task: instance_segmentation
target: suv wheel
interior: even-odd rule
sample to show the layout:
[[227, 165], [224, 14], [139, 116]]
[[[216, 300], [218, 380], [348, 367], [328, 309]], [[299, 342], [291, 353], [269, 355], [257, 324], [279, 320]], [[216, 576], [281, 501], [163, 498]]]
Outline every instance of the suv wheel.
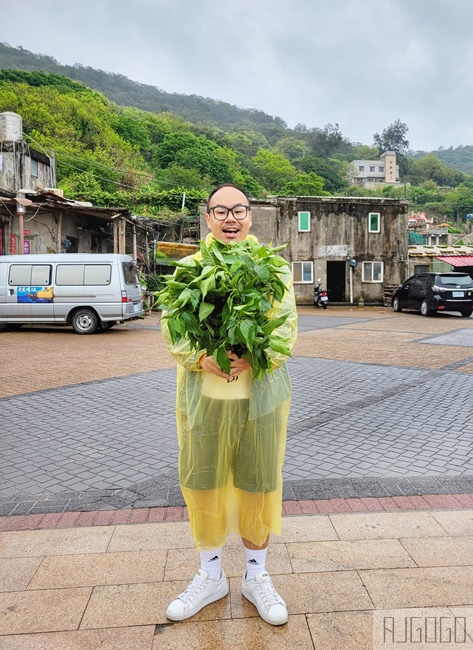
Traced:
[[432, 313], [433, 312], [429, 309], [428, 304], [426, 300], [423, 300], [421, 303], [420, 307], [420, 311], [423, 316], [430, 316]]
[[399, 299], [397, 296], [393, 298], [392, 307], [395, 312], [400, 312], [402, 311], [402, 307], [400, 305]]
[[466, 309], [461, 311], [462, 316], [465, 317], [470, 317], [472, 315], [473, 311], [473, 309], [469, 308], [471, 309]]

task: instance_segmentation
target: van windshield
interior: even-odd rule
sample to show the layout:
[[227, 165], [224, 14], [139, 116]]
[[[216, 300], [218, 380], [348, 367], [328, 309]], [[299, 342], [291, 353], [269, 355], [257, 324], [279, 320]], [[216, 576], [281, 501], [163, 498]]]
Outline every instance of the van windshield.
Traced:
[[138, 285], [139, 283], [136, 266], [131, 262], [122, 262], [123, 269], [125, 282], [128, 285]]
[[436, 277], [436, 284], [440, 286], [472, 286], [473, 282], [472, 278], [468, 275], [464, 275], [456, 276], [440, 275]]

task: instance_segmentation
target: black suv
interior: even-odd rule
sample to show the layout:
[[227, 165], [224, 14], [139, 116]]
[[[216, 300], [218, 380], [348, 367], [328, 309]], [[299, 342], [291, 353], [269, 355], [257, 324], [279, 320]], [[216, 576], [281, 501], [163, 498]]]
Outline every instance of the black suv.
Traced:
[[439, 311], [458, 311], [465, 317], [469, 317], [473, 312], [473, 280], [467, 273], [439, 273], [429, 272], [413, 276], [400, 285], [393, 295], [392, 304], [394, 311], [399, 312], [404, 308], [420, 310], [422, 315], [429, 316]]

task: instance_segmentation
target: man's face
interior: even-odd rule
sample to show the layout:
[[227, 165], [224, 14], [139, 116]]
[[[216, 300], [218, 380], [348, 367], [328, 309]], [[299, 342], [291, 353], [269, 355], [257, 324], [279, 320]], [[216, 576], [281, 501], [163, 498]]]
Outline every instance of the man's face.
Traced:
[[[252, 223], [252, 215], [249, 209], [245, 218], [241, 220], [237, 220], [233, 214], [229, 211], [227, 217], [223, 220], [218, 220], [215, 216], [215, 211], [219, 217], [219, 211], [217, 206], [221, 206], [225, 208], [235, 208], [235, 206], [248, 206], [248, 200], [242, 192], [232, 187], [224, 187], [216, 192], [211, 198], [209, 211], [206, 215], [207, 224], [211, 232], [215, 238], [225, 243], [244, 240], [247, 236]], [[234, 212], [239, 212], [237, 207]]]

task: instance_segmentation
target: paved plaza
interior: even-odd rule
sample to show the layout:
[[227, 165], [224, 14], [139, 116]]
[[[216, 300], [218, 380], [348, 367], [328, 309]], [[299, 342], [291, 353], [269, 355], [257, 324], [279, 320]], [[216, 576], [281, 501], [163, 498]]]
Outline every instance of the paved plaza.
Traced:
[[[423, 492], [444, 493], [473, 492], [473, 421], [472, 417], [473, 373], [467, 371], [473, 361], [473, 321], [450, 315], [437, 320], [374, 310], [363, 310], [363, 318], [338, 309], [333, 316], [305, 310], [300, 314], [300, 348], [289, 362], [293, 392], [284, 475], [286, 499], [344, 496], [389, 496]], [[0, 400], [2, 411], [2, 455], [0, 461], [0, 515], [104, 508], [179, 505], [183, 503], [177, 481], [177, 445], [175, 423], [175, 365], [164, 350], [167, 367], [11, 395]], [[377, 363], [309, 356], [328, 331], [333, 346], [338, 334], [358, 336], [363, 331], [366, 340], [359, 345], [370, 348], [371, 329], [383, 327], [384, 347], [391, 347], [391, 337], [424, 323], [432, 330], [438, 322], [439, 333], [414, 331], [409, 338], [410, 353], [398, 357], [396, 365], [385, 363], [382, 347]], [[63, 356], [58, 355], [50, 383], [61, 383], [71, 364], [66, 351], [79, 338], [78, 343], [94, 345], [93, 355], [100, 354], [100, 343], [117, 336], [117, 350], [128, 345], [127, 335], [142, 334], [142, 339], [133, 338], [133, 345], [162, 345], [158, 319], [149, 317], [142, 325], [134, 323], [95, 337], [72, 337], [67, 333], [34, 329], [2, 334], [2, 344], [34, 338], [40, 346], [42, 337], [61, 337], [66, 344]], [[443, 366], [429, 367], [432, 350], [436, 353], [442, 348]], [[127, 350], [123, 350], [120, 372], [126, 371]], [[462, 352], [461, 358], [451, 358], [451, 349]]]
[[[177, 478], [177, 447], [174, 417], [175, 367], [162, 342], [157, 315], [93, 336], [78, 336], [66, 329], [27, 326], [21, 332], [0, 332], [2, 379], [0, 390], [0, 650], [209, 650], [294, 650], [376, 650], [389, 647], [473, 648], [473, 320], [447, 313], [433, 319], [379, 308], [330, 308], [326, 312], [300, 308], [300, 335], [289, 364], [294, 389], [284, 470], [283, 535], [270, 543], [267, 567], [289, 607], [289, 623], [276, 629], [263, 622], [239, 591], [244, 558], [239, 540], [233, 534], [224, 550], [223, 563], [230, 582], [230, 595], [183, 623], [171, 623], [164, 614], [168, 602], [185, 587], [196, 571], [197, 559]], [[415, 631], [404, 641], [405, 621], [416, 621]], [[440, 637], [440, 626], [456, 631], [450, 641]], [[386, 644], [386, 628], [393, 631]]]

